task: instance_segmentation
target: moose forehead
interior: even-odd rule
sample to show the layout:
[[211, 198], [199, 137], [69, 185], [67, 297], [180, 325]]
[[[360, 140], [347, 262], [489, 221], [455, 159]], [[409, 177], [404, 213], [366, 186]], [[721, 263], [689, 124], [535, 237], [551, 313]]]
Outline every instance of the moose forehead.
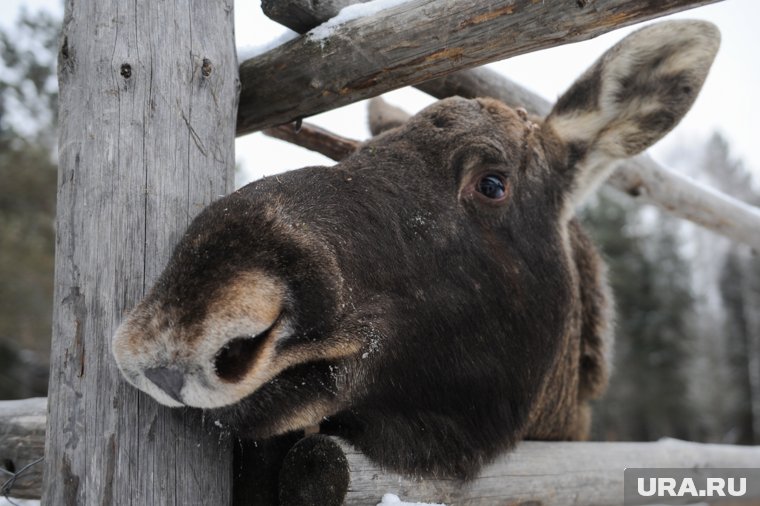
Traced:
[[[469, 100], [459, 97], [452, 97], [437, 102], [420, 112], [407, 123], [403, 131], [418, 150], [427, 151], [434, 150], [445, 155], [471, 145], [475, 149], [485, 149], [491, 147], [501, 152], [506, 159], [515, 158], [526, 148], [525, 144], [529, 139], [528, 134], [536, 131], [536, 125], [501, 102], [493, 99], [483, 98]], [[531, 137], [530, 142], [535, 143], [536, 139]]]

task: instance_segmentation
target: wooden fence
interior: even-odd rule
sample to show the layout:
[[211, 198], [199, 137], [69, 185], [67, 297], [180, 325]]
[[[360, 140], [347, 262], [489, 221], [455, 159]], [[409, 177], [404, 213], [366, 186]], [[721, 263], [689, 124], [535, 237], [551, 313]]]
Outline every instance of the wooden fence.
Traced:
[[[384, 471], [346, 443], [336, 438], [318, 435], [303, 439], [289, 449], [278, 470], [275, 486], [283, 504], [289, 506], [318, 504], [323, 506], [338, 505], [374, 506], [385, 493], [393, 493], [403, 498], [455, 505], [474, 504], [483, 506], [517, 504], [608, 506], [621, 503], [623, 496], [623, 470], [627, 467], [717, 468], [736, 467], [757, 467], [760, 463], [760, 447], [700, 444], [670, 439], [651, 443], [615, 443], [523, 442], [511, 453], [484, 468], [478, 479], [464, 484], [453, 480], [417, 479]], [[17, 471], [43, 457], [46, 398], [22, 400], [0, 402], [0, 461]], [[14, 497], [39, 498], [42, 485], [41, 466], [33, 466], [21, 473], [10, 491]], [[750, 493], [744, 499], [760, 498]], [[249, 500], [241, 503], [258, 504]]]
[[[276, 475], [277, 468], [251, 449], [243, 450], [192, 411], [165, 409], [121, 381], [107, 344], [123, 314], [139, 300], [158, 275], [178, 237], [195, 214], [212, 200], [232, 189], [234, 136], [301, 118], [403, 86], [416, 85], [439, 96], [455, 93], [499, 95], [461, 83], [477, 82], [479, 86], [498, 86], [496, 78], [480, 70], [449, 78], [444, 75], [510, 56], [592, 37], [613, 29], [712, 2], [708, 0], [588, 0], [553, 2], [522, 0], [412, 0], [367, 19], [352, 20], [320, 38], [307, 35], [237, 67], [234, 43], [232, 0], [178, 0], [173, 3], [139, 0], [126, 4], [118, 0], [67, 1], [59, 55], [60, 110], [59, 177], [54, 328], [42, 495], [46, 504], [242, 504], [249, 482], [257, 476]], [[504, 459], [502, 472], [489, 468], [478, 482], [485, 483], [493, 471], [509, 474], [508, 484], [539, 484], [521, 491], [507, 485], [487, 494], [551, 504], [593, 504], [592, 493], [602, 482], [614, 488], [621, 478], [613, 470], [630, 464], [625, 455], [639, 447], [642, 465], [667, 462], [685, 465], [759, 464], [757, 450], [728, 447], [525, 443]], [[415, 498], [488, 505], [483, 495], [451, 483], [409, 481], [374, 470], [361, 456], [330, 440], [345, 456], [349, 468], [346, 502], [364, 505], [382, 487], [415, 493]], [[683, 215], [757, 247], [760, 213], [729, 198], [712, 193], [709, 211]], [[628, 192], [656, 201], [665, 172], [644, 157], [630, 162], [616, 184]], [[587, 478], [575, 480], [577, 495], [555, 493], [539, 476], [553, 465], [553, 455], [564, 455], [576, 466], [589, 465]], [[300, 17], [302, 32], [350, 1], [341, 0], [317, 2], [264, 0], [264, 5], [306, 10], [319, 3], [334, 10]], [[445, 19], [446, 33], [427, 31], [420, 19]], [[16, 471], [37, 453], [30, 442], [28, 460], [8, 456]], [[530, 95], [518, 90], [507, 102], [527, 104]], [[600, 505], [620, 500], [617, 494], [596, 499]], [[18, 477], [13, 490], [18, 490], [29, 475]], [[39, 446], [39, 412], [33, 425]], [[688, 187], [681, 177], [673, 185]], [[665, 459], [683, 453], [684, 460]], [[532, 108], [542, 113], [539, 101]]]

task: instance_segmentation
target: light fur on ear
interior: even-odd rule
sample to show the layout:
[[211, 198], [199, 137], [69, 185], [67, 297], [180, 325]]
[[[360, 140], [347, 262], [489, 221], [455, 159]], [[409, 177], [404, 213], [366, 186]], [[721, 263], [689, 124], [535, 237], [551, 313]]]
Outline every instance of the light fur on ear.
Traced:
[[380, 97], [374, 97], [369, 102], [368, 106], [369, 126], [373, 137], [393, 128], [403, 125], [411, 116], [405, 111], [388, 103]]
[[649, 25], [629, 35], [609, 50], [575, 82], [557, 102], [544, 124], [568, 148], [570, 169], [576, 171], [571, 204], [577, 204], [608, 176], [617, 160], [633, 156], [645, 150], [673, 129], [691, 107], [703, 84], [720, 44], [720, 33], [716, 26], [709, 22], [694, 20], [676, 20]]

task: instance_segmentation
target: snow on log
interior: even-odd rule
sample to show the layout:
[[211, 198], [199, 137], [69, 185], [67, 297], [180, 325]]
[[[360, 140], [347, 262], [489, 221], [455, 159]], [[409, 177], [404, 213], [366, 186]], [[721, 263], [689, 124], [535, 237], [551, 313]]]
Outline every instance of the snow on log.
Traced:
[[395, 5], [372, 16], [356, 18], [334, 27], [324, 36], [310, 32], [255, 58], [244, 61], [240, 66], [241, 90], [237, 129], [238, 135], [306, 117], [405, 86], [440, 77], [449, 73], [528, 52], [591, 38], [614, 29], [717, 1], [713, 0], [664, 0], [655, 3], [632, 0], [598, 0], [594, 2], [545, 2], [498, 0], [475, 2], [464, 0], [411, 0], [401, 3], [396, 0], [385, 0]]

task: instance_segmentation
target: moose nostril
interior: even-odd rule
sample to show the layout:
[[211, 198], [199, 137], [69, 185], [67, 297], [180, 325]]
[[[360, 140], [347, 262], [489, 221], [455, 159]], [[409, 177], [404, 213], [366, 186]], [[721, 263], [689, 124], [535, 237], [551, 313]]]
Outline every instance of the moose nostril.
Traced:
[[215, 358], [214, 365], [217, 374], [223, 381], [235, 382], [240, 380], [248, 370], [256, 358], [257, 354], [265, 340], [261, 338], [243, 336], [234, 339], [227, 343], [217, 354]]
[[184, 385], [184, 376], [183, 372], [177, 369], [164, 367], [158, 367], [145, 370], [145, 376], [173, 399], [182, 403], [180, 393]]

